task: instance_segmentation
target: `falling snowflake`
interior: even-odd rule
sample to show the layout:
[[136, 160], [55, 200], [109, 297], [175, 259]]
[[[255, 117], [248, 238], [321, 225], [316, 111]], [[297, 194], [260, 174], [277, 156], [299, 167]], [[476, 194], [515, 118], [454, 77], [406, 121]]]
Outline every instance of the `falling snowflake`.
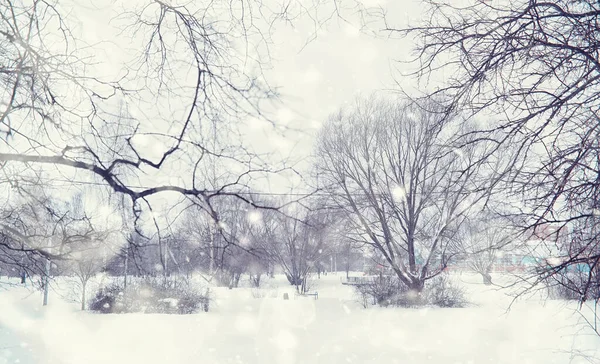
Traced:
[[290, 109], [286, 108], [282, 108], [277, 111], [277, 118], [280, 125], [286, 125], [290, 123], [294, 117], [293, 113]]
[[561, 264], [562, 260], [560, 258], [556, 257], [551, 257], [547, 259], [548, 264], [552, 265], [553, 266], [557, 266]]
[[262, 214], [258, 211], [250, 211], [247, 216], [248, 221], [254, 224], [259, 224], [262, 220]]
[[393, 199], [398, 202], [404, 201], [406, 198], [406, 190], [401, 186], [396, 186], [391, 191]]
[[241, 243], [239, 244], [245, 247], [249, 246], [251, 243], [251, 241], [249, 237], [245, 235], [241, 237], [239, 242]]
[[454, 154], [456, 154], [459, 158], [464, 159], [465, 156], [463, 151], [459, 149], [455, 148], [452, 150]]

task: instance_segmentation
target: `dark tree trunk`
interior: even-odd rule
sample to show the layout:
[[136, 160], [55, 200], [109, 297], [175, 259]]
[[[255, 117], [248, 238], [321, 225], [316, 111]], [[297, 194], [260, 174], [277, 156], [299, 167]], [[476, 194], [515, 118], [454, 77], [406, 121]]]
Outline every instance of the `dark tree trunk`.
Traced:
[[256, 288], [260, 287], [261, 278], [262, 274], [260, 273], [258, 273], [254, 275], [249, 276], [252, 283], [253, 287], [257, 287]]
[[235, 273], [234, 276], [234, 286], [235, 288], [239, 287], [239, 282], [241, 278], [241, 273]]
[[486, 272], [484, 273], [480, 273], [482, 276], [484, 285], [491, 285], [492, 283], [492, 278], [490, 274]]
[[424, 282], [423, 282], [420, 280], [416, 280], [411, 284], [409, 285], [409, 289], [417, 293], [421, 293], [423, 291], [424, 287]]

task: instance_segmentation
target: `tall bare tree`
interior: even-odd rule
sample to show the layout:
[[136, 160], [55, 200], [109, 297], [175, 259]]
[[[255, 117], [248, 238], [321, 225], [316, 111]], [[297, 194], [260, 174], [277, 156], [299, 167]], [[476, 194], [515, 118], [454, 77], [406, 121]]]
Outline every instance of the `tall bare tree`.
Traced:
[[425, 106], [434, 107], [433, 103], [427, 105], [378, 99], [359, 100], [353, 110], [343, 110], [328, 121], [321, 133], [317, 150], [323, 183], [328, 186], [332, 199], [351, 216], [367, 237], [365, 242], [382, 254], [400, 280], [413, 290], [422, 291], [425, 281], [440, 273], [453, 255], [450, 242], [458, 227], [470, 212], [486, 196], [477, 179], [478, 169], [465, 169], [476, 155], [474, 149], [456, 149], [448, 143], [455, 131], [455, 126], [440, 114], [426, 110]]
[[[600, 160], [599, 150], [600, 126], [598, 122], [600, 75], [598, 22], [600, 18], [600, 5], [594, 2], [561, 0], [553, 1], [528, 0], [504, 2], [473, 1], [461, 6], [446, 1], [426, 1], [431, 15], [422, 23], [407, 29], [396, 29], [392, 23], [387, 26], [393, 34], [412, 35], [417, 41], [417, 74], [423, 81], [437, 76], [450, 75], [434, 93], [444, 99], [445, 111], [460, 110], [490, 115], [488, 123], [475, 133], [477, 137], [469, 137], [470, 141], [492, 140], [496, 146], [489, 156], [501, 157], [507, 162], [498, 173], [505, 176], [506, 188], [521, 202], [517, 212], [525, 218], [524, 231], [545, 225], [572, 232], [577, 236], [582, 227], [592, 225], [598, 208]], [[579, 249], [572, 252], [568, 258], [541, 270], [543, 276], [557, 273], [572, 265], [587, 262], [597, 266], [600, 256], [586, 253], [595, 249]], [[590, 247], [595, 246], [596, 236], [585, 234]]]

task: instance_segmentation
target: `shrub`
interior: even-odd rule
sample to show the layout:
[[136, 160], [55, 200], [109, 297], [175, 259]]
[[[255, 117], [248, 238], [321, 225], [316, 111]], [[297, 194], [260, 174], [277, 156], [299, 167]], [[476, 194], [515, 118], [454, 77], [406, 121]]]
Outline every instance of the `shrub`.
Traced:
[[395, 277], [384, 276], [376, 279], [372, 282], [360, 285], [354, 286], [359, 298], [360, 303], [366, 308], [370, 305], [380, 305], [385, 307], [390, 305], [401, 306], [410, 306], [414, 304], [408, 301], [414, 301], [415, 296], [409, 293], [408, 287], [401, 282]]
[[256, 299], [263, 298], [265, 298], [267, 295], [267, 291], [263, 289], [255, 287], [253, 287], [251, 291], [252, 297]]
[[380, 277], [376, 279], [371, 283], [355, 286], [355, 290], [360, 304], [366, 308], [371, 305], [409, 307], [416, 307], [426, 305], [433, 305], [441, 307], [465, 307], [466, 301], [464, 291], [459, 287], [455, 285], [444, 274], [428, 281], [421, 293], [410, 289], [396, 277]]
[[89, 310], [96, 311], [102, 313], [117, 313], [126, 312], [124, 301], [124, 293], [121, 286], [115, 283], [112, 283], [99, 289], [89, 303]]
[[210, 298], [210, 291], [202, 293], [190, 286], [186, 281], [157, 279], [150, 278], [139, 282], [133, 282], [124, 290], [120, 285], [112, 284], [100, 289], [90, 303], [90, 310], [102, 313], [129, 313], [134, 312], [180, 314], [190, 314], [196, 312], [200, 309], [207, 312], [209, 308]]
[[427, 282], [424, 292], [425, 296], [425, 301], [429, 304], [441, 307], [451, 308], [456, 307], [464, 307], [467, 303], [464, 290], [452, 282], [447, 275], [443, 274], [434, 278]]

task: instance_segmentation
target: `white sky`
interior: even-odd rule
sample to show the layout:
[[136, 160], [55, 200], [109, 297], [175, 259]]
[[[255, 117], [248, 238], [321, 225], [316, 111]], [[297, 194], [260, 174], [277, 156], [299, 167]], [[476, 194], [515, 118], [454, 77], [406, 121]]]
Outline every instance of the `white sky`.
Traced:
[[[264, 126], [257, 122], [255, 128], [250, 131], [254, 143], [258, 148], [282, 150], [299, 159], [310, 154], [313, 147], [314, 137], [322, 124], [330, 114], [353, 102], [356, 97], [365, 96], [382, 89], [395, 89], [395, 79], [400, 80], [400, 72], [408, 68], [396, 61], [409, 59], [412, 50], [409, 41], [388, 38], [386, 33], [380, 32], [381, 36], [377, 37], [359, 30], [359, 20], [348, 17], [349, 23], [339, 19], [332, 19], [318, 34], [316, 39], [304, 46], [312, 30], [312, 26], [309, 22], [295, 23], [296, 29], [289, 28], [278, 31], [275, 38], [276, 46], [272, 47], [274, 61], [272, 70], [266, 74], [272, 86], [278, 86], [282, 95], [281, 104], [273, 113], [278, 124], [285, 125], [302, 130], [303, 132], [291, 130], [282, 135], [270, 131], [266, 132]], [[381, 1], [380, 5], [388, 11], [388, 16], [398, 26], [405, 25], [420, 15], [418, 1]], [[415, 80], [406, 79], [407, 85]]]

